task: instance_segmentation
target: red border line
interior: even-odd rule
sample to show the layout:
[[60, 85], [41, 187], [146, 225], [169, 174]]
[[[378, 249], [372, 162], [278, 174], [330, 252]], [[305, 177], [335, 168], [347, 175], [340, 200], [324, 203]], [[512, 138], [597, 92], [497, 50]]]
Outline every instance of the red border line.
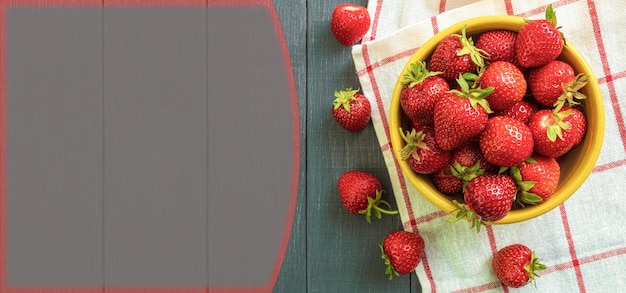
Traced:
[[446, 11], [446, 7], [447, 1], [445, 0], [440, 0], [438, 13], [440, 14]]
[[384, 0], [380, 0], [376, 2], [376, 6], [372, 20], [371, 32], [367, 41], [371, 41], [375, 39], [376, 39], [377, 35], [379, 21], [382, 9], [383, 1]]
[[372, 63], [364, 68], [357, 71], [356, 74], [358, 76], [362, 76], [366, 74], [370, 71], [372, 71], [378, 68], [394, 62], [399, 60], [403, 58], [411, 56], [418, 48], [412, 48], [401, 52], [382, 59], [379, 61]]
[[564, 203], [558, 207], [560, 212], [567, 242], [572, 262], [571, 263], [573, 266], [575, 273], [578, 287], [580, 292], [582, 293], [586, 292], [584, 281], [580, 267], [579, 261], [577, 257], [574, 241], [572, 236], [567, 214]]
[[611, 102], [623, 147], [626, 151], [626, 128], [620, 106], [620, 102], [613, 81], [608, 79], [611, 75], [611, 71], [605, 46], [603, 40], [601, 28], [599, 21], [598, 13], [596, 9], [595, 2], [591, 0], [587, 0], [587, 4], [589, 8], [589, 16], [590, 16], [596, 42], [601, 61], [604, 74], [607, 78], [607, 85], [609, 93], [609, 97]]
[[601, 165], [595, 166], [593, 170], [592, 169], [592, 173], [597, 173], [616, 168], [626, 165], [626, 159], [621, 159], [623, 160], [620, 160]]

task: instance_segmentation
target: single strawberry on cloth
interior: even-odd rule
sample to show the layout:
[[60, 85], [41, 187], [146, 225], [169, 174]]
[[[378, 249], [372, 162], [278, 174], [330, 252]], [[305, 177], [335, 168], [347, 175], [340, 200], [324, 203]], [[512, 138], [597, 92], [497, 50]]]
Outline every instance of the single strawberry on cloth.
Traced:
[[[626, 61], [622, 53], [626, 51], [626, 38], [621, 30], [626, 24], [626, 19], [621, 13], [626, 7], [626, 3], [620, 1], [566, 0], [553, 1], [537, 0], [450, 0], [428, 1], [370, 0], [367, 7], [372, 19], [372, 25], [361, 44], [354, 46], [352, 51], [355, 67], [363, 92], [372, 105], [372, 120], [389, 173], [394, 194], [405, 230], [418, 233], [425, 239], [425, 255], [416, 270], [423, 292], [506, 292], [515, 290], [533, 292], [626, 292], [626, 230], [623, 225], [626, 221], [626, 185], [622, 179], [626, 174]], [[542, 216], [516, 224], [487, 226], [478, 233], [464, 221], [450, 223], [451, 216], [441, 211], [420, 196], [402, 173], [391, 150], [388, 122], [391, 96], [399, 74], [415, 50], [440, 30], [465, 19], [489, 15], [517, 15], [532, 19], [542, 19], [549, 3], [556, 9], [560, 30], [587, 60], [598, 79], [603, 96], [606, 116], [605, 139], [599, 159], [592, 173], [579, 190], [563, 204]], [[515, 243], [521, 243], [531, 248], [547, 269], [537, 272], [536, 284], [513, 289], [502, 284], [491, 269], [491, 261], [497, 250]]]

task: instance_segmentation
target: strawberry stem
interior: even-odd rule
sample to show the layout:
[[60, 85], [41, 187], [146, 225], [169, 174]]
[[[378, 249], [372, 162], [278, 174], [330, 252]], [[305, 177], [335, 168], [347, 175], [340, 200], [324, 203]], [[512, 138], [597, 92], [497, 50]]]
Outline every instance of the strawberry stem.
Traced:
[[480, 217], [470, 210], [469, 210], [465, 204], [462, 204], [455, 200], [453, 200], [453, 204], [457, 207], [452, 213], [457, 212], [455, 218], [447, 220], [447, 222], [452, 223], [456, 222], [460, 220], [464, 219], [471, 223], [470, 228], [477, 228], [477, 233], [480, 232], [480, 227], [485, 224]]
[[416, 132], [415, 128], [410, 132], [404, 132], [400, 126], [399, 130], [403, 139], [407, 143], [401, 150], [401, 157], [405, 160], [409, 158], [409, 157], [413, 157], [415, 160], [420, 161], [421, 159], [419, 155], [418, 150], [422, 149], [423, 150], [428, 150], [430, 149], [427, 144], [423, 141], [426, 135], [423, 131]]
[[557, 111], [566, 105], [570, 107], [580, 104], [579, 100], [583, 100], [587, 98], [584, 94], [579, 92], [588, 82], [588, 75], [584, 73], [580, 73], [573, 79], [571, 83], [562, 83], [563, 93], [558, 97], [557, 101], [553, 105]]
[[553, 110], [551, 117], [549, 119], [552, 121], [545, 121], [550, 123], [546, 127], [546, 132], [548, 139], [552, 142], [556, 141], [557, 138], [564, 140], [563, 135], [563, 130], [567, 130], [571, 129], [571, 125], [568, 124], [563, 121], [566, 117], [572, 114], [572, 111], [570, 110], [561, 111], [561, 107], [558, 107]]
[[413, 87], [423, 81], [427, 78], [442, 74], [442, 72], [432, 72], [427, 69], [426, 63], [422, 61], [418, 61], [410, 64], [410, 68], [404, 76], [401, 82], [402, 85], [408, 85], [408, 87]]
[[464, 25], [461, 31], [461, 35], [456, 34], [459, 38], [462, 45], [462, 49], [457, 52], [457, 56], [468, 55], [472, 61], [477, 67], [477, 71], [481, 71], [484, 66], [485, 66], [484, 59], [488, 54], [483, 50], [476, 47], [475, 46], [472, 39], [467, 37], [466, 32], [466, 25]]
[[511, 177], [513, 178], [516, 184], [517, 188], [515, 202], [523, 208], [527, 204], [535, 205], [541, 202], [543, 199], [539, 196], [529, 191], [538, 183], [534, 181], [524, 181], [521, 174], [519, 167], [515, 166], [516, 167], [511, 167], [510, 172]]
[[366, 221], [371, 224], [371, 218], [372, 210], [376, 218], [381, 219], [383, 213], [390, 215], [398, 214], [398, 211], [387, 210], [380, 207], [379, 205], [382, 204], [386, 205], [389, 209], [392, 206], [386, 201], [382, 199], [382, 191], [377, 190], [375, 199], [367, 195], [368, 204], [367, 208], [363, 210], [359, 211], [359, 214], [365, 215]]
[[353, 88], [347, 88], [346, 90], [340, 91], [335, 91], [333, 95], [337, 98], [333, 101], [334, 110], [338, 109], [339, 107], [343, 106], [346, 112], [350, 113], [350, 103], [351, 101], [355, 101], [359, 100], [355, 97], [355, 95], [359, 90], [360, 89], [354, 90], [351, 89]]
[[544, 270], [548, 267], [540, 262], [536, 255], [534, 251], [532, 251], [531, 254], [531, 261], [523, 267], [527, 272], [529, 279], [528, 283], [529, 282], [533, 283], [536, 289], [536, 281], [535, 277], [541, 277], [535, 272], [539, 271]]
[[400, 275], [393, 267], [391, 263], [391, 261], [387, 254], [386, 254], [382, 245], [380, 243], [379, 245], [381, 252], [381, 258], [383, 259], [386, 266], [385, 274], [388, 275], [389, 275], [389, 280], [393, 280], [394, 276], [398, 276]]
[[478, 104], [489, 114], [494, 112], [490, 109], [489, 102], [485, 98], [491, 94], [494, 90], [493, 86], [485, 89], [472, 87], [472, 89], [462, 73], [460, 74], [458, 79], [456, 80], [459, 85], [462, 89], [460, 91], [455, 89], [449, 91], [455, 94], [460, 97], [467, 98], [474, 109], [477, 109]]

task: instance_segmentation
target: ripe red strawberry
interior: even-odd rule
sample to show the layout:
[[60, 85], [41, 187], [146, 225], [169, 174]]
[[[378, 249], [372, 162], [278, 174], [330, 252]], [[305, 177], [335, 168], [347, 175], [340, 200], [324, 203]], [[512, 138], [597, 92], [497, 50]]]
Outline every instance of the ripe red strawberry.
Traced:
[[501, 116], [496, 116], [489, 119], [485, 129], [480, 136], [479, 144], [485, 158], [489, 162], [496, 165], [504, 167], [512, 167], [517, 165], [524, 161], [532, 155], [534, 146], [533, 136], [531, 131], [527, 125], [517, 119]]
[[518, 288], [536, 280], [534, 278], [539, 276], [536, 272], [547, 268], [544, 264], [540, 263], [533, 252], [526, 246], [522, 244], [512, 244], [497, 251], [492, 261], [492, 267], [495, 274], [500, 281], [505, 285], [509, 287]]
[[468, 181], [479, 175], [486, 173], [494, 173], [498, 171], [498, 166], [494, 165], [486, 160], [480, 148], [478, 139], [472, 139], [467, 141], [452, 151], [452, 160], [451, 164], [453, 167], [452, 171], [454, 175], [466, 181]]
[[516, 185], [513, 179], [509, 175], [503, 174], [485, 174], [472, 179], [466, 186], [464, 192], [464, 204], [454, 201], [457, 208], [456, 218], [450, 222], [455, 222], [464, 218], [472, 224], [471, 227], [476, 227], [477, 231], [480, 231], [480, 227], [487, 222], [491, 222], [499, 220], [505, 217], [511, 209], [516, 193]]
[[563, 38], [557, 26], [556, 14], [551, 4], [546, 8], [545, 19], [532, 20], [523, 25], [518, 32], [515, 45], [515, 51], [520, 65], [526, 68], [530, 68], [542, 66], [555, 59], [561, 54], [564, 43]]
[[451, 82], [458, 78], [460, 74], [471, 72], [477, 72], [480, 68], [484, 67], [484, 58], [485, 52], [475, 47], [471, 38], [466, 38], [465, 27], [462, 28], [462, 35], [454, 34], [444, 37], [436, 47], [431, 56], [430, 63], [430, 70], [435, 71], [442, 72], [441, 77], [447, 81]]
[[480, 77], [480, 83], [482, 88], [494, 87], [493, 93], [486, 97], [492, 110], [496, 111], [503, 110], [522, 100], [526, 92], [527, 86], [526, 80], [522, 72], [512, 63], [505, 61], [496, 61], [488, 65]]
[[365, 215], [367, 222], [371, 222], [371, 213], [373, 212], [376, 217], [380, 219], [382, 214], [397, 214], [397, 211], [391, 211], [383, 209], [378, 205], [383, 204], [390, 207], [389, 203], [381, 199], [382, 195], [382, 187], [378, 179], [373, 175], [365, 171], [353, 170], [341, 175], [338, 181], [338, 188], [341, 201], [344, 206], [350, 213], [358, 215]]
[[420, 174], [431, 174], [438, 171], [450, 163], [451, 153], [447, 150], [443, 150], [438, 147], [435, 140], [435, 134], [434, 129], [430, 126], [423, 126], [406, 133], [400, 128], [401, 134], [406, 144], [401, 150], [402, 158], [407, 161], [412, 170]]
[[514, 64], [518, 66], [517, 56], [515, 54], [515, 41], [517, 36], [517, 32], [506, 30], [492, 30], [484, 33], [479, 36], [476, 41], [476, 47], [485, 51], [486, 53], [485, 61], [492, 63], [498, 61], [506, 61]]
[[484, 89], [476, 88], [470, 89], [468, 83], [461, 77], [457, 80], [462, 90], [452, 90], [446, 94], [435, 104], [434, 111], [434, 126], [436, 142], [439, 147], [444, 150], [451, 150], [457, 147], [466, 141], [482, 132], [488, 120], [489, 113], [492, 113], [488, 103], [485, 99], [493, 90], [493, 88]]
[[334, 95], [336, 98], [333, 102], [332, 116], [343, 128], [349, 131], [354, 132], [362, 131], [366, 127], [370, 120], [371, 112], [371, 105], [365, 96], [350, 88], [343, 91], [335, 91]]
[[338, 42], [346, 46], [353, 45], [360, 41], [365, 34], [369, 29], [371, 21], [370, 20], [370, 16], [366, 8], [362, 6], [351, 4], [343, 4], [336, 7], [332, 13], [331, 22], [331, 30]]
[[558, 162], [555, 158], [545, 156], [538, 154], [534, 154], [533, 156], [518, 166], [511, 168], [511, 173], [518, 186], [518, 193], [515, 201], [522, 206], [526, 204], [537, 204], [542, 202], [552, 196], [558, 186], [560, 175], [560, 166]]
[[522, 100], [507, 108], [501, 111], [496, 112], [493, 116], [504, 116], [516, 119], [523, 122], [523, 123], [527, 124], [531, 115], [535, 113], [538, 109], [537, 105], [530, 101]]
[[443, 94], [449, 91], [448, 83], [442, 78], [438, 76], [441, 72], [432, 72], [427, 70], [425, 62], [412, 63], [410, 69], [401, 82], [403, 86], [400, 95], [400, 104], [404, 112], [410, 119], [410, 120], [418, 125], [433, 125], [433, 110], [435, 104]]
[[534, 147], [535, 152], [547, 156], [557, 158], [565, 154], [573, 147], [581, 142], [585, 135], [586, 129], [586, 119], [584, 115], [580, 110], [574, 108], [565, 107], [552, 110], [548, 109], [540, 110], [531, 116], [528, 125], [532, 133], [535, 146]]
[[443, 193], [450, 195], [456, 194], [462, 192], [463, 186], [463, 180], [453, 175], [451, 170], [452, 166], [448, 166], [450, 167], [445, 167], [440, 170], [436, 173], [432, 175], [433, 183], [436, 189]]
[[402, 274], [413, 272], [421, 260], [424, 252], [424, 240], [420, 235], [405, 231], [400, 230], [388, 234], [383, 241], [382, 245], [379, 244], [383, 258], [387, 267], [385, 272], [389, 277], [390, 281], [395, 276]]
[[529, 72], [528, 83], [532, 94], [535, 100], [540, 104], [547, 107], [553, 107], [564, 91], [563, 84], [571, 84], [575, 77], [574, 69], [567, 63], [559, 60], [553, 60], [545, 65], [531, 69]]

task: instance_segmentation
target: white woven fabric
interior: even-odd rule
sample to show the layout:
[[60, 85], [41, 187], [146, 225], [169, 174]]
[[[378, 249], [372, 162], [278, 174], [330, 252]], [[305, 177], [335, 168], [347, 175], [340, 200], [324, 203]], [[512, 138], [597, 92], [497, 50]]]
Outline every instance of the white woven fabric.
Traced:
[[[426, 243], [425, 257], [416, 270], [424, 292], [626, 292], [626, 231], [623, 227], [626, 222], [626, 184], [621, 180], [626, 174], [626, 59], [626, 38], [622, 31], [626, 24], [622, 9], [626, 7], [626, 3], [618, 0], [566, 0], [556, 1], [534, 0], [441, 0], [437, 1], [393, 0], [370, 0], [368, 8], [373, 20], [372, 26], [362, 43], [353, 47], [352, 53], [356, 70], [363, 92], [372, 104], [372, 120], [390, 176], [394, 193], [405, 229], [422, 235]], [[391, 95], [399, 74], [411, 55], [417, 48], [441, 29], [465, 19], [485, 15], [518, 15], [530, 18], [543, 18], [546, 6], [550, 3], [554, 5], [561, 30], [588, 61], [598, 79], [604, 98], [606, 118], [605, 141], [597, 164], [589, 178], [567, 202], [542, 216], [518, 224], [490, 226], [478, 233], [468, 228], [468, 222], [447, 223], [450, 217], [421, 197], [402, 174], [393, 155], [389, 140], [388, 118]], [[516, 289], [504, 287], [491, 271], [490, 264], [494, 251], [512, 243], [522, 243], [534, 250], [548, 269], [540, 271], [536, 289], [532, 285]]]

